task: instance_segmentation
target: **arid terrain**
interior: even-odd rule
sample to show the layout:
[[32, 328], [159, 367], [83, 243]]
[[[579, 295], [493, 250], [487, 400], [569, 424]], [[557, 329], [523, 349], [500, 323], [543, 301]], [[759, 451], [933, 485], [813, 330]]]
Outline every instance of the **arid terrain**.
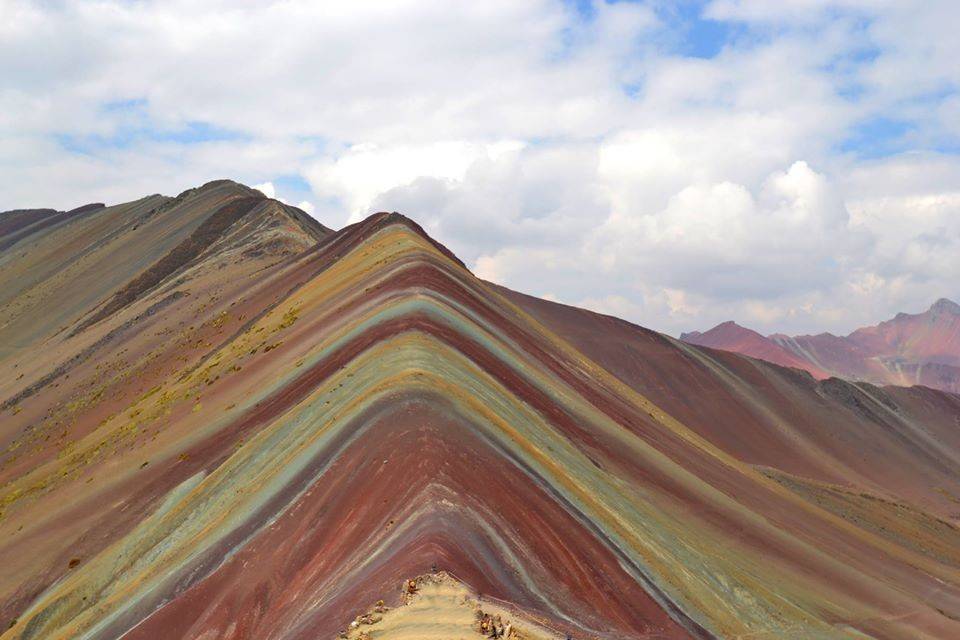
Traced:
[[948, 299], [939, 299], [924, 312], [915, 314], [900, 313], [892, 319], [873, 326], [860, 328], [846, 336], [838, 336], [828, 333], [794, 336], [774, 334], [767, 337], [732, 322], [725, 322], [706, 332], [693, 332], [680, 335], [688, 343], [736, 352], [778, 364], [804, 369], [819, 379], [835, 376], [874, 383], [906, 386], [921, 385], [960, 394], [960, 305]]
[[519, 294], [477, 277], [405, 215], [383, 212], [334, 232], [301, 211], [232, 181], [216, 181], [171, 197], [154, 195], [120, 205], [0, 213], [0, 639], [47, 640], [74, 638], [283, 640], [409, 638], [865, 638], [960, 638], [960, 396], [930, 388], [932, 345], [958, 345], [949, 303], [849, 336], [861, 361], [810, 338], [770, 338], [746, 355], [690, 344], [615, 318]]

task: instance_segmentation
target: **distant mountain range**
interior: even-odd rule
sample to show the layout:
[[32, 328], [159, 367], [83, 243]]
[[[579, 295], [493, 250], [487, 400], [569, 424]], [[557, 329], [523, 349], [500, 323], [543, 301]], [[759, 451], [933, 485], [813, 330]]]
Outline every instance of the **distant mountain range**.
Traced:
[[791, 336], [778, 334], [766, 336], [728, 320], [707, 331], [681, 334], [681, 340], [692, 344], [735, 352], [781, 365], [804, 369], [820, 380], [833, 376], [874, 383], [906, 386], [921, 385], [960, 394], [960, 305], [944, 298], [937, 301], [926, 311], [916, 314], [899, 313], [892, 319], [873, 326], [858, 329], [846, 336], [827, 334]]

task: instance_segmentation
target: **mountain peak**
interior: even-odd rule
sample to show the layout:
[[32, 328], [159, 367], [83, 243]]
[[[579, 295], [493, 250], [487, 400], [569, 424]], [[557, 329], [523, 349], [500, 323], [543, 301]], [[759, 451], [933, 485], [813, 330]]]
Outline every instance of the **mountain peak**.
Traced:
[[955, 315], [960, 315], [960, 305], [946, 298], [940, 298], [930, 307], [929, 312], [938, 313], [947, 313]]
[[696, 344], [700, 344], [699, 339], [706, 339], [719, 333], [729, 335], [750, 330], [743, 327], [732, 320], [728, 320], [720, 323], [705, 331], [697, 331], [685, 332], [680, 334], [680, 340]]
[[746, 330], [751, 331], [747, 329], [733, 320], [728, 320], [717, 325], [714, 329], [721, 329], [719, 328], [728, 329], [733, 329]]

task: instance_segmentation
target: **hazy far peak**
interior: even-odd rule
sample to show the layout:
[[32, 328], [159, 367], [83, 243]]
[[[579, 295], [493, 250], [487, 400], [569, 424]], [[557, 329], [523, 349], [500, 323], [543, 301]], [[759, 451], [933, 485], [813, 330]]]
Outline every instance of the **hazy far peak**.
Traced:
[[946, 298], [940, 298], [923, 313], [898, 313], [891, 319], [857, 329], [845, 337], [824, 333], [816, 335], [790, 335], [776, 333], [766, 337], [728, 321], [705, 332], [689, 332], [681, 335], [681, 340], [695, 344], [740, 353], [779, 364], [786, 364], [807, 370], [815, 376], [828, 375], [883, 384], [909, 386], [918, 384], [954, 392], [960, 391], [960, 305]]
[[956, 315], [960, 315], [960, 305], [953, 301], [947, 298], [941, 298], [932, 304], [929, 310], [930, 312], [947, 313]]

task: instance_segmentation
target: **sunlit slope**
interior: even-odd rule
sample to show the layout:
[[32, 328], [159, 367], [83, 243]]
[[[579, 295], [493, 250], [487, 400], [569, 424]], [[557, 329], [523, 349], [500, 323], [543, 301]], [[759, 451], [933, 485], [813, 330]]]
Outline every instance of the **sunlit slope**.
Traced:
[[[12, 281], [2, 280], [2, 291], [21, 290], [14, 298], [32, 298], [35, 306], [10, 312], [15, 321], [3, 328], [6, 350], [0, 354], [0, 409], [7, 415], [0, 423], [0, 442], [5, 450], [0, 462], [0, 483], [36, 467], [41, 459], [69, 454], [79, 440], [104, 419], [128, 406], [132, 397], [196, 364], [220, 341], [287, 293], [271, 287], [272, 279], [289, 259], [330, 233], [315, 222], [304, 223], [305, 215], [237, 183], [219, 181], [188, 191], [174, 199], [155, 197], [160, 203], [147, 213], [145, 222], [130, 212], [145, 201], [98, 210], [109, 219], [70, 219], [23, 239], [1, 256]], [[153, 231], [172, 230], [166, 246], [157, 234], [140, 235], [138, 227]], [[47, 269], [51, 261], [53, 275], [39, 276], [29, 268]], [[67, 324], [51, 327], [50, 317], [59, 315]], [[78, 241], [57, 251], [57, 243], [72, 238]], [[27, 285], [14, 275], [28, 272]], [[138, 257], [124, 264], [123, 256]], [[209, 224], [219, 216], [220, 225]]]
[[882, 387], [837, 379], [817, 380], [803, 372], [723, 351], [696, 347], [618, 319], [497, 288], [501, 292], [615, 376], [723, 450], [741, 460], [762, 467], [770, 467], [821, 482], [850, 485], [891, 499], [905, 498], [944, 518], [956, 519], [960, 497], [960, 396], [921, 387]]
[[[786, 411], [771, 399], [816, 384], [811, 380], [792, 381], [776, 367], [751, 382], [740, 360], [721, 364], [673, 343], [630, 364], [645, 371], [635, 378], [576, 337], [569, 327], [472, 276], [456, 259], [403, 216], [380, 213], [297, 254], [278, 257], [251, 271], [251, 254], [222, 268], [198, 268], [191, 293], [141, 319], [148, 307], [180, 290], [175, 278], [83, 332], [138, 318], [162, 337], [167, 328], [193, 329], [187, 340], [148, 341], [152, 365], [112, 378], [98, 398], [74, 404], [48, 434], [68, 433], [69, 444], [57, 447], [42, 437], [6, 453], [2, 492], [0, 601], [11, 625], [2, 638], [332, 638], [381, 597], [398, 605], [397, 585], [409, 577], [444, 570], [475, 592], [508, 604], [553, 633], [575, 637], [930, 638], [960, 634], [960, 574], [951, 547], [952, 525], [916, 506], [890, 532], [891, 504], [852, 491], [871, 482], [841, 451], [796, 440], [802, 458], [835, 455], [834, 478], [811, 462], [808, 474], [730, 443], [741, 424], [721, 406], [721, 395], [780, 416], [784, 433], [766, 434], [755, 419], [753, 447], [776, 446], [842, 406], [828, 394], [817, 407], [799, 400]], [[3, 414], [20, 419], [63, 401], [44, 387]], [[208, 265], [249, 248], [240, 236], [207, 249]], [[920, 425], [952, 415], [948, 406], [908, 408]], [[956, 469], [954, 443], [944, 443], [937, 477], [946, 481]], [[124, 355], [126, 339], [108, 340], [95, 363]], [[92, 379], [100, 374], [89, 359], [70, 378]], [[599, 320], [583, 315], [578, 331], [603, 330]], [[669, 376], [676, 364], [697, 369], [690, 379]], [[214, 292], [198, 304], [197, 291]]]

